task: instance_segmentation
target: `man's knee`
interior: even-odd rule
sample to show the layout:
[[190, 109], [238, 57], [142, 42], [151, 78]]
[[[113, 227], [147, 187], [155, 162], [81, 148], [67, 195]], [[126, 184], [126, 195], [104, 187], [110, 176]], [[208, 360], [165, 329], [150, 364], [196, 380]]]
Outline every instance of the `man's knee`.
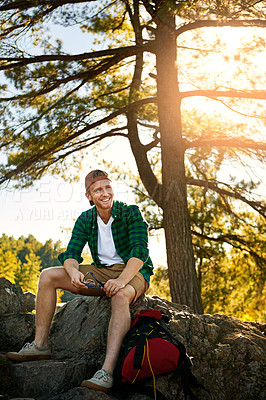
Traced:
[[135, 295], [135, 289], [132, 287], [128, 285], [123, 289], [121, 289], [113, 296], [112, 297], [112, 306], [129, 306], [131, 302]]
[[44, 284], [50, 282], [52, 279], [52, 272], [51, 270], [52, 266], [51, 268], [47, 268], [41, 271], [39, 278], [39, 284]]
[[45, 286], [47, 285], [56, 287], [60, 278], [60, 277], [62, 274], [61, 267], [58, 268], [61, 268], [57, 270], [57, 267], [51, 267], [43, 270], [42, 271], [39, 278], [39, 286]]

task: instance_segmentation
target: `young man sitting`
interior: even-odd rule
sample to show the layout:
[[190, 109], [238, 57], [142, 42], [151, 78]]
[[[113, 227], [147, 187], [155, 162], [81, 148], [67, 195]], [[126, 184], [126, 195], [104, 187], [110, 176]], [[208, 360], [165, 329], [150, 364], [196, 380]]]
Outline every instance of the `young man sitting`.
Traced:
[[[96, 390], [108, 392], [113, 384], [113, 371], [116, 365], [121, 345], [124, 337], [130, 327], [130, 305], [136, 301], [139, 296], [145, 293], [148, 288], [150, 277], [153, 273], [153, 268], [148, 249], [148, 237], [147, 224], [143, 219], [137, 206], [114, 201], [114, 194], [110, 178], [106, 172], [99, 170], [93, 170], [86, 176], [85, 181], [86, 196], [93, 207], [81, 214], [76, 222], [66, 252], [59, 254], [59, 260], [65, 266], [48, 268], [41, 271], [36, 300], [36, 329], [34, 342], [28, 343], [18, 352], [10, 352], [6, 355], [11, 359], [18, 361], [24, 361], [48, 359], [52, 356], [48, 344], [48, 338], [56, 304], [56, 290], [60, 289], [87, 296], [94, 295], [96, 290], [87, 286], [83, 276], [92, 272], [95, 281], [103, 283], [104, 294], [111, 298], [111, 316], [109, 324], [105, 359], [101, 369], [95, 373], [91, 379], [85, 380], [80, 385]], [[83, 261], [81, 254], [86, 243], [88, 243], [93, 261], [92, 265], [79, 265]]]

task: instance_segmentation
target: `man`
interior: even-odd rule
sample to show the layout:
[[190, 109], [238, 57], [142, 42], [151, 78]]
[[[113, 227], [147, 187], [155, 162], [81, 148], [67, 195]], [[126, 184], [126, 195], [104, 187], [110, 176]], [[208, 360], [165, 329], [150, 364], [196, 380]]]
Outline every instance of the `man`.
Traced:
[[[148, 289], [150, 277], [153, 273], [153, 268], [148, 251], [148, 241], [147, 224], [143, 219], [137, 206], [129, 206], [119, 201], [115, 201], [111, 181], [106, 172], [99, 170], [93, 170], [86, 176], [85, 181], [86, 196], [93, 207], [80, 215], [75, 224], [67, 250], [59, 255], [59, 260], [65, 266], [48, 268], [41, 272], [36, 300], [36, 329], [34, 342], [28, 343], [18, 352], [11, 352], [7, 354], [8, 358], [18, 361], [49, 359], [51, 354], [48, 344], [48, 339], [50, 328], [56, 305], [56, 289], [66, 290], [76, 294], [89, 295], [95, 295], [95, 289], [86, 286], [84, 276], [92, 272], [95, 281], [103, 283], [105, 295], [111, 298], [112, 311], [109, 326], [105, 361], [101, 369], [90, 379], [83, 381], [80, 385], [96, 390], [108, 392], [113, 384], [113, 371], [116, 365], [122, 341], [130, 326], [131, 320], [129, 306]], [[93, 260], [93, 265], [79, 265], [83, 260], [81, 256], [84, 245], [88, 242]]]

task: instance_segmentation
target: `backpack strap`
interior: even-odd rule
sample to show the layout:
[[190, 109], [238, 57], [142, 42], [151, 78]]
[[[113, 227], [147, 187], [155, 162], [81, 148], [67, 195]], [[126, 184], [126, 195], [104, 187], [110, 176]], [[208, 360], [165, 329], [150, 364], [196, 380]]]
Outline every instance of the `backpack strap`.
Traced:
[[[148, 325], [143, 325], [138, 328], [137, 333], [139, 336], [137, 340], [135, 352], [133, 362], [133, 368], [136, 369], [140, 369], [144, 355], [145, 350], [145, 346], [147, 339], [152, 331], [154, 330], [154, 324], [157, 324], [152, 319]], [[143, 317], [140, 317], [140, 321], [141, 319]], [[145, 317], [147, 320], [149, 319]]]
[[140, 369], [141, 367], [142, 362], [143, 358], [145, 345], [147, 336], [143, 333], [141, 333], [138, 339], [136, 346], [133, 362], [133, 368], [136, 369]]
[[204, 385], [199, 382], [195, 376], [191, 371], [190, 367], [192, 364], [190, 359], [187, 355], [187, 357], [184, 364], [177, 374], [176, 373], [177, 371], [174, 372], [174, 376], [180, 375], [181, 377], [181, 382], [183, 390], [185, 396], [185, 400], [187, 400], [187, 395], [192, 400], [197, 400], [197, 398], [194, 394], [191, 389], [191, 387], [198, 389], [201, 389], [205, 391], [210, 395], [211, 395], [208, 389], [206, 389]]

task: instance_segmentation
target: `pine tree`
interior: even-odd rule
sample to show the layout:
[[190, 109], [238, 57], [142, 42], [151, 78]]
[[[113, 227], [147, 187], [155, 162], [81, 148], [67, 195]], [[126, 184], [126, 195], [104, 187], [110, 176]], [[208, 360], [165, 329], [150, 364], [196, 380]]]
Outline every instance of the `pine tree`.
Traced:
[[[206, 178], [196, 179], [194, 175], [187, 176], [185, 167], [187, 154], [193, 149], [206, 148], [206, 157], [211, 157], [211, 149], [225, 147], [240, 155], [244, 154], [261, 159], [266, 147], [257, 129], [250, 128], [245, 137], [238, 137], [236, 128], [234, 132], [223, 129], [219, 132], [202, 132], [189, 141], [183, 133], [183, 110], [188, 100], [200, 96], [221, 103], [241, 113], [264, 117], [260, 107], [265, 97], [265, 91], [261, 90], [257, 62], [252, 62], [254, 52], [263, 48], [263, 34], [255, 33], [257, 37], [248, 44], [249, 52], [240, 52], [233, 57], [241, 65], [237, 73], [221, 81], [215, 74], [211, 80], [197, 67], [197, 57], [201, 67], [213, 52], [218, 67], [217, 58], [222, 52], [222, 42], [213, 33], [225, 27], [261, 29], [266, 26], [265, 19], [266, 8], [265, 3], [244, 0], [231, 2], [225, 1], [209, 1], [193, 2], [169, 0], [89, 1], [63, 1], [56, 2], [49, 0], [23, 2], [10, 0], [5, 0], [0, 6], [2, 30], [2, 51], [0, 70], [5, 71], [6, 82], [1, 87], [2, 148], [8, 151], [8, 161], [1, 169], [2, 175], [1, 184], [13, 179], [16, 186], [30, 185], [33, 180], [41, 178], [45, 172], [58, 173], [67, 178], [66, 168], [69, 162], [80, 165], [74, 155], [102, 140], [117, 136], [127, 138], [136, 161], [140, 177], [149, 195], [163, 211], [170, 288], [173, 301], [190, 305], [196, 312], [203, 312], [194, 259], [189, 210], [187, 200], [187, 187], [191, 185], [210, 189], [221, 196], [226, 195], [240, 199], [261, 214], [265, 214], [265, 205], [256, 199], [250, 199], [243, 185], [212, 182]], [[106, 49], [98, 48], [81, 54], [66, 54], [58, 41], [51, 42], [45, 32], [48, 23], [54, 15], [55, 21], [64, 25], [79, 24], [83, 31], [95, 35], [95, 46], [106, 44]], [[159, 146], [161, 150], [161, 180], [157, 179], [150, 161], [151, 152]], [[207, 36], [215, 39], [207, 45], [201, 34], [203, 27], [212, 33]], [[197, 54], [188, 62], [181, 61], [184, 50]], [[29, 41], [37, 47], [32, 52], [22, 46]], [[206, 106], [212, 114], [212, 109], [207, 102]], [[236, 75], [243, 77], [237, 81]]]

